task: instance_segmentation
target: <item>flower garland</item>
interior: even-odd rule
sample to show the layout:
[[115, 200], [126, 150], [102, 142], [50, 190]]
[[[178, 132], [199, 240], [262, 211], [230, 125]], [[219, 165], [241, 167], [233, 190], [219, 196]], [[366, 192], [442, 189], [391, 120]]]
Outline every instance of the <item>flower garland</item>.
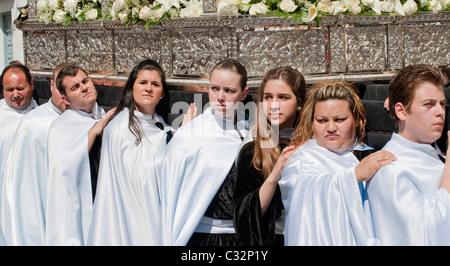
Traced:
[[150, 24], [156, 24], [165, 19], [181, 17], [195, 17], [200, 16], [203, 12], [203, 4], [202, 0], [115, 0], [110, 2], [110, 7], [109, 12], [104, 19], [119, 20], [124, 23], [131, 23], [136, 24], [143, 21], [147, 30]]
[[[437, 13], [443, 11], [450, 11], [450, 0], [320, 0], [219, 0], [217, 5], [218, 15], [235, 15], [242, 14], [259, 15], [268, 14], [280, 16], [305, 23], [315, 20], [321, 20], [319, 15], [334, 15], [338, 13], [364, 15], [384, 15], [407, 16], [423, 11]], [[157, 24], [166, 19], [189, 17], [199, 17], [203, 12], [203, 0], [112, 0], [106, 13], [102, 17], [101, 0], [38, 0], [37, 4], [38, 16], [38, 21], [46, 23], [54, 22], [66, 25], [72, 21], [85, 21], [104, 19], [117, 20], [127, 24], [135, 24], [143, 22], [147, 30], [151, 24]]]
[[335, 15], [339, 13], [361, 15], [383, 15], [406, 16], [421, 12], [430, 12], [437, 13], [443, 11], [450, 11], [450, 0], [334, 0], [272, 0], [243, 0], [237, 4], [232, 0], [220, 0], [217, 11], [221, 14], [226, 14], [230, 15], [237, 14], [241, 14], [260, 15], [269, 14], [281, 16], [305, 23], [316, 19], [320, 20], [318, 14], [325, 15]]
[[85, 22], [91, 20], [102, 19], [101, 0], [38, 0], [37, 4], [38, 18], [38, 22], [51, 23], [49, 22], [61, 23], [67, 26], [71, 21], [80, 21]]

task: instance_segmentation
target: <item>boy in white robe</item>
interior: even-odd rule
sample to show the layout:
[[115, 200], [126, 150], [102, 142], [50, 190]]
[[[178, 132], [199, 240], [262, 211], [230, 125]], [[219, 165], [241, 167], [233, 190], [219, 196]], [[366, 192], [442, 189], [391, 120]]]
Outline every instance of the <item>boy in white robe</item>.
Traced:
[[[21, 64], [14, 64], [8, 66], [3, 70], [1, 78], [4, 98], [0, 100], [0, 123], [1, 127], [0, 132], [0, 185], [3, 185], [3, 174], [9, 152], [15, 147], [10, 144], [15, 137], [14, 134], [24, 115], [38, 106], [32, 97], [33, 93], [33, 84], [30, 72], [28, 68]], [[2, 196], [2, 189], [0, 189], [0, 203]]]
[[95, 181], [96, 176], [91, 175], [93, 165], [90, 164], [90, 156], [97, 137], [101, 135], [103, 128], [103, 124], [107, 118], [103, 109], [96, 103], [97, 93], [93, 83], [84, 70], [73, 65], [62, 68], [56, 79], [57, 87], [63, 99], [71, 108], [67, 110], [51, 124], [48, 136], [48, 178], [46, 212], [46, 245], [84, 245], [88, 234], [92, 210], [94, 188], [92, 181]]
[[446, 100], [443, 88], [448, 81], [439, 69], [426, 65], [413, 65], [400, 70], [391, 79], [389, 87], [389, 110], [391, 118], [395, 121], [398, 127], [398, 133], [394, 133], [391, 139], [383, 149], [395, 154], [397, 161], [379, 170], [367, 185], [367, 198], [365, 202], [368, 220], [373, 226], [373, 234], [378, 244], [385, 245], [450, 245], [450, 197], [448, 193], [448, 166], [441, 161], [442, 153], [432, 144], [441, 137], [445, 122], [445, 108]]
[[42, 105], [25, 115], [16, 132], [12, 145], [14, 147], [9, 154], [4, 176], [3, 210], [3, 226], [5, 229], [5, 235], [9, 245], [45, 245], [44, 237], [45, 235], [45, 209], [47, 174], [47, 141], [48, 131], [51, 123], [62, 114], [66, 108], [66, 104], [62, 101], [61, 96], [56, 87], [55, 80], [59, 70], [68, 64], [64, 63], [57, 66], [53, 71], [53, 77], [50, 83], [51, 97], [48, 102]]

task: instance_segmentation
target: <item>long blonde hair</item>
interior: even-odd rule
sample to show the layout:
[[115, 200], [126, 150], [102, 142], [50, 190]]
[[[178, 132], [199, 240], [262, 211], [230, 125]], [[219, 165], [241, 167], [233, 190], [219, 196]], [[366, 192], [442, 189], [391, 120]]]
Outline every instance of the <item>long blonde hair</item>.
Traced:
[[362, 142], [365, 136], [365, 129], [366, 119], [364, 106], [362, 104], [359, 97], [357, 88], [351, 83], [340, 81], [335, 82], [324, 82], [316, 84], [308, 91], [305, 104], [301, 111], [300, 118], [300, 122], [293, 134], [290, 145], [301, 146], [311, 138], [313, 134], [313, 126], [315, 107], [315, 103], [325, 101], [332, 99], [346, 100], [349, 104], [350, 111], [352, 114], [356, 124], [357, 138], [358, 143]]
[[[258, 99], [256, 133], [254, 155], [252, 160], [252, 164], [255, 169], [262, 172], [264, 180], [269, 176], [280, 154], [280, 151], [278, 145], [268, 145], [272, 148], [261, 147], [263, 142], [268, 143], [273, 139], [267, 136], [274, 136], [275, 133], [272, 128], [263, 110], [261, 110], [260, 106], [264, 98], [264, 90], [266, 85], [269, 80], [274, 80], [281, 79], [289, 85], [295, 95], [297, 102], [297, 107], [301, 107], [305, 101], [306, 87], [306, 83], [304, 77], [299, 71], [289, 67], [282, 66], [268, 71], [264, 77], [258, 92]], [[299, 119], [297, 114], [294, 127], [298, 124]]]

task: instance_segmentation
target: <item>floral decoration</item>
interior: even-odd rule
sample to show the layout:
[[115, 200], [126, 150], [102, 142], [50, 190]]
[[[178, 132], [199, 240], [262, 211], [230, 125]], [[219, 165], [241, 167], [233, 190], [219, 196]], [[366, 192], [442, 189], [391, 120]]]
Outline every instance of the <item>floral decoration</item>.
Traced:
[[[321, 16], [335, 15], [339, 13], [361, 15], [383, 15], [406, 16], [425, 11], [436, 13], [443, 11], [450, 11], [450, 0], [319, 0], [217, 0], [217, 14], [222, 15], [237, 15], [241, 14], [258, 15], [263, 15], [267, 14], [281, 16], [305, 23], [315, 20], [320, 21]], [[115, 20], [128, 24], [145, 23], [146, 29], [151, 24], [157, 24], [166, 19], [189, 17], [199, 17], [203, 12], [203, 0], [114, 0], [110, 1], [108, 10], [102, 16], [101, 0], [37, 0], [38, 20], [45, 23], [53, 22], [67, 24], [73, 21], [85, 21], [102, 19]]]
[[435, 13], [443, 11], [450, 11], [450, 0], [337, 0], [335, 1], [329, 0], [242, 0], [236, 4], [234, 0], [219, 0], [218, 7], [218, 12], [224, 14], [230, 15], [235, 14], [251, 14], [249, 15], [268, 14], [277, 15], [292, 19], [306, 23], [315, 19], [320, 20], [319, 14], [323, 16], [330, 15], [335, 15], [339, 13], [361, 15], [383, 15], [406, 16], [425, 11]]
[[149, 24], [156, 24], [165, 19], [184, 17], [195, 17], [200, 16], [203, 12], [203, 0], [115, 0], [110, 2], [110, 6], [109, 11], [105, 18], [113, 20], [119, 20], [124, 23], [131, 23], [136, 24], [140, 22], [144, 22], [148, 30]]
[[46, 24], [52, 22], [65, 24], [66, 25], [72, 21], [80, 21], [85, 22], [90, 20], [94, 20], [101, 19], [102, 17], [101, 0], [37, 0], [38, 21], [46, 23]]

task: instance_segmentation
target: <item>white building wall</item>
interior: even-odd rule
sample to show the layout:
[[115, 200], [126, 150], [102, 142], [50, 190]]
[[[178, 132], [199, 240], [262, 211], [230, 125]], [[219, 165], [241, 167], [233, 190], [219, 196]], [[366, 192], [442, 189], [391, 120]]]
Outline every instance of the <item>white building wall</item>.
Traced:
[[[23, 38], [22, 31], [16, 28], [14, 21], [20, 14], [20, 9], [24, 7], [27, 3], [27, 0], [0, 0], [0, 15], [2, 19], [3, 14], [10, 12], [11, 14], [11, 20], [13, 39], [13, 50], [14, 60], [18, 60], [24, 63], [24, 59]], [[5, 66], [5, 52], [4, 43], [5, 33], [3, 30], [3, 19], [0, 20], [0, 69], [3, 69]]]

